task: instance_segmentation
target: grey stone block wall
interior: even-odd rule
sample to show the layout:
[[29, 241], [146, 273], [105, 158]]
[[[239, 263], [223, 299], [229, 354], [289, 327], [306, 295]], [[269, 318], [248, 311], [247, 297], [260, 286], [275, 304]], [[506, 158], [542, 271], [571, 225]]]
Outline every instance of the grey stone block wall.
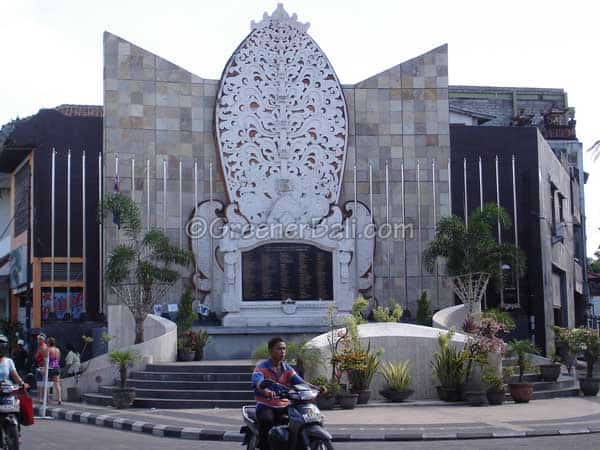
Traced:
[[[432, 238], [434, 231], [434, 204], [437, 218], [449, 214], [447, 165], [450, 151], [448, 120], [448, 71], [447, 46], [444, 45], [354, 85], [343, 87], [348, 107], [350, 135], [340, 204], [354, 199], [353, 167], [356, 163], [358, 200], [369, 206], [369, 164], [373, 169], [373, 204], [376, 224], [383, 225], [386, 213], [385, 186], [385, 165], [389, 168], [389, 187], [390, 223], [402, 224], [402, 167], [404, 167], [405, 212], [407, 225], [412, 225], [415, 234], [407, 240], [378, 239], [376, 243], [375, 268], [375, 295], [381, 304], [393, 299], [416, 313], [416, 301], [422, 288], [427, 291], [433, 308], [447, 306], [452, 300], [447, 290], [442, 287], [441, 280], [421, 269], [419, 253]], [[110, 33], [104, 33], [104, 124], [105, 192], [112, 192], [115, 178], [115, 156], [119, 157], [119, 175], [121, 192], [131, 194], [131, 158], [135, 159], [135, 198], [142, 212], [143, 221], [162, 228], [166, 222], [167, 233], [176, 243], [179, 238], [179, 160], [183, 167], [183, 211], [186, 218], [193, 209], [193, 164], [198, 163], [198, 201], [207, 200], [209, 195], [209, 164], [213, 162], [214, 198], [226, 202], [226, 192], [214, 139], [214, 102], [219, 81], [202, 79], [169, 62]], [[151, 165], [150, 218], [146, 217], [146, 160]], [[420, 174], [421, 230], [417, 230], [418, 217], [417, 198], [417, 162]], [[108, 223], [105, 256], [116, 243], [115, 232]], [[163, 192], [163, 163], [167, 160], [167, 185], [166, 206]], [[164, 302], [178, 301], [183, 283]], [[436, 189], [434, 202], [432, 162], [435, 166]]]

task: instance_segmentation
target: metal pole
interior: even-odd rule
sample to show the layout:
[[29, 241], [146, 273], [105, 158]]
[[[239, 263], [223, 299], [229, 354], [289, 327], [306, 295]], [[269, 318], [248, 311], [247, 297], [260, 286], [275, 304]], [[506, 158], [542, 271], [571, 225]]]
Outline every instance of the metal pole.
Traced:
[[48, 386], [47, 388], [48, 382], [49, 360], [49, 356], [45, 356], [44, 360], [43, 391], [43, 400], [42, 407], [40, 413], [40, 417], [45, 417], [47, 408]]
[[451, 215], [452, 213], [452, 187], [451, 166], [451, 160], [449, 157], [447, 166], [448, 176], [448, 182], [449, 202], [449, 209]]
[[[497, 208], [500, 208], [500, 202], [499, 179], [499, 159], [497, 154], [495, 157], [495, 168], [496, 190], [496, 204]], [[504, 288], [503, 275], [500, 279], [500, 305], [502, 309], [504, 306]], [[499, 217], [498, 215], [497, 222], [497, 231], [498, 243], [502, 243], [501, 225]], [[500, 268], [502, 274], [502, 260], [499, 260]]]
[[483, 191], [482, 170], [482, 159], [480, 155], [479, 158], [478, 162], [479, 176], [479, 182], [480, 202], [480, 209], [483, 210]]
[[406, 214], [405, 191], [405, 183], [404, 168], [404, 164], [402, 161], [401, 166], [401, 196], [402, 210], [403, 238], [403, 249], [404, 271], [404, 296], [405, 300], [406, 308], [408, 308], [408, 276], [407, 271], [408, 267], [407, 262], [407, 252], [406, 229]]
[[182, 248], [183, 246], [183, 214], [182, 183], [182, 162], [183, 161], [179, 160], [179, 247]]
[[71, 311], [71, 238], [71, 150], [68, 148], [67, 161], [67, 231], [66, 229], [67, 237], [66, 241], [67, 260], [66, 264], [67, 292], [67, 311]]
[[[437, 200], [436, 183], [436, 161], [434, 158], [432, 161], [432, 180], [433, 202], [433, 225], [434, 233], [437, 226], [437, 211], [436, 204]], [[435, 266], [436, 294], [437, 300], [437, 308], [439, 308], [440, 298], [439, 273], [439, 267], [436, 259]]]
[[357, 256], [357, 241], [356, 236], [357, 218], [357, 167], [355, 163], [353, 167], [353, 172], [354, 180], [353, 178], [354, 200], [354, 207], [352, 221], [352, 226], [353, 228], [352, 233], [354, 252], [353, 258], [355, 275], [355, 281], [356, 291], [355, 295], [358, 295], [359, 289], [360, 288], [359, 283], [358, 263]]
[[[198, 213], [197, 209], [198, 205], [198, 173], [197, 160], [194, 160], [194, 217], [195, 219]], [[196, 256], [194, 259], [195, 269], [195, 273], [199, 280], [198, 269], [198, 259]], [[198, 238], [194, 239], [190, 236], [192, 244], [192, 250], [194, 250]], [[197, 299], [198, 286], [194, 290], [194, 300], [198, 300]]]
[[422, 250], [422, 237], [421, 226], [422, 228], [421, 219], [421, 197], [420, 174], [420, 162], [417, 160], [416, 169], [417, 197], [417, 217], [418, 239], [417, 243], [418, 247], [418, 253], [417, 257], [419, 265], [419, 285], [420, 289], [419, 296], [423, 291], [423, 277], [422, 258], [421, 254]]
[[163, 159], [163, 211], [164, 231], [166, 235], [168, 222], [167, 219], [167, 163], [166, 159]]
[[[390, 163], [386, 162], [385, 167], [385, 190], [386, 212], [386, 226], [389, 227], [390, 225], [390, 219], [389, 196], [389, 164]], [[391, 276], [391, 250], [388, 243], [387, 254], [387, 278], [389, 279]]]
[[131, 161], [131, 198], [134, 203], [135, 201], [135, 160], [132, 156]]
[[149, 231], [151, 222], [150, 209], [150, 197], [151, 185], [150, 187], [151, 179], [151, 170], [150, 161], [151, 160], [147, 159], [146, 164], [146, 216], [147, 222], [146, 227]]
[[[214, 293], [213, 291], [214, 283], [214, 263], [213, 232], [209, 227], [210, 253], [210, 262], [209, 266], [210, 270], [210, 296], [214, 306], [214, 301], [213, 297]], [[214, 212], [213, 197], [214, 190], [213, 183], [213, 164], [211, 161], [209, 164], [209, 198], [211, 210], [211, 218]], [[212, 152], [211, 154], [211, 160], [212, 158]]]
[[[515, 245], [518, 249], [519, 244], [518, 235], [517, 207], [516, 184], [516, 159], [514, 153], [512, 156], [512, 172], [513, 194], [513, 213], [514, 229]], [[515, 275], [516, 287], [516, 295], [517, 305], [520, 305], [520, 282], [518, 274], [514, 269], [513, 274]]]
[[[373, 203], [373, 183], [372, 170], [372, 166], [373, 165], [369, 164], [369, 205], [371, 217], [371, 220], [374, 225], [375, 222], [374, 218]], [[375, 297], [375, 284], [374, 261], [374, 252], [372, 252], [370, 256], [370, 267], [372, 278], [372, 296]]]
[[[104, 266], [103, 255], [103, 225], [98, 223], [98, 238], [99, 254], [98, 258], [99, 268], [98, 272], [99, 286], [99, 309], [100, 313], [104, 313], [103, 283], [103, 270]], [[98, 205], [102, 205], [102, 196], [103, 194], [102, 189], [103, 169], [103, 165], [102, 154], [98, 154]]]
[[51, 175], [51, 278], [51, 309], [54, 313], [54, 295], [55, 267], [55, 205], [56, 183], [56, 152], [54, 148], [52, 150]]
[[83, 279], [82, 302], [82, 311], [85, 312], [86, 310], [87, 282], [87, 276], [86, 272], [87, 264], [86, 257], [87, 259], [87, 249], [86, 204], [86, 155], [84, 150], [82, 153], [82, 184], [81, 182], [82, 190], [82, 275]]
[[467, 162], [466, 158], [464, 158], [463, 162], [463, 166], [464, 188], [464, 216], [465, 226], [468, 226], [468, 209], [467, 188]]

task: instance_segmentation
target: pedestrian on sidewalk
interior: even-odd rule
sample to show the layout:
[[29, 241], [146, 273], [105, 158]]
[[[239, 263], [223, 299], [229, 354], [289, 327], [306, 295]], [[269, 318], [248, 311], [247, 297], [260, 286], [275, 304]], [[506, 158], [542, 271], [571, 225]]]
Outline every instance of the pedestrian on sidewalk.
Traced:
[[17, 342], [17, 347], [12, 354], [12, 358], [15, 364], [17, 371], [21, 377], [25, 377], [30, 371], [30, 359], [29, 354], [25, 348], [25, 342], [20, 338]]
[[56, 400], [59, 405], [62, 404], [62, 397], [60, 381], [60, 364], [61, 354], [60, 350], [56, 345], [56, 341], [54, 337], [50, 337], [48, 340], [48, 352], [49, 360], [48, 379], [52, 381]]
[[36, 351], [34, 354], [34, 359], [36, 366], [36, 389], [38, 393], [38, 400], [40, 403], [43, 401], [44, 393], [47, 388], [44, 383], [44, 379], [45, 367], [46, 359], [48, 355], [48, 347], [46, 341], [46, 334], [40, 333], [37, 337], [37, 344], [38, 346]]

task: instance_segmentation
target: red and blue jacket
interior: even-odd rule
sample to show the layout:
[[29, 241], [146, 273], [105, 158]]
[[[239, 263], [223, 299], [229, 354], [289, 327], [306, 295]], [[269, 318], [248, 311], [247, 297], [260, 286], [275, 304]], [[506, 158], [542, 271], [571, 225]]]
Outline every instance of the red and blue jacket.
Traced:
[[290, 387], [296, 384], [304, 383], [304, 381], [288, 363], [282, 362], [282, 370], [280, 376], [273, 370], [273, 364], [271, 359], [267, 359], [257, 364], [252, 375], [252, 387], [255, 393], [255, 400], [257, 404], [262, 404], [274, 408], [282, 408], [287, 407], [289, 403], [288, 399], [268, 399], [261, 394], [258, 389], [261, 382], [266, 379], [271, 380], [277, 383]]

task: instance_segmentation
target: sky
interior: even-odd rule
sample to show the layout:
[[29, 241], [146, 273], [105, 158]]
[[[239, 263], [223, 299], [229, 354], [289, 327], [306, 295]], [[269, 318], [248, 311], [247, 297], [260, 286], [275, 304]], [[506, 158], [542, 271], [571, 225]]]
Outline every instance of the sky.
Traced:
[[[308, 31], [328, 57], [342, 83], [354, 83], [445, 43], [449, 45], [449, 84], [560, 88], [568, 92], [569, 105], [576, 108], [577, 134], [586, 149], [600, 138], [600, 122], [596, 112], [600, 97], [597, 80], [600, 69], [598, 22], [600, 5], [589, 1], [505, 0], [501, 2], [456, 0], [451, 1], [353, 0], [288, 0], [283, 3], [288, 13], [298, 13], [298, 21], [311, 23]], [[264, 11], [271, 13], [277, 6], [277, 0], [184, 0], [154, 1], [104, 0], [100, 1], [66, 0], [0, 0], [0, 124], [36, 113], [41, 108], [66, 104], [102, 104], [102, 32], [109, 31], [204, 78], [218, 79], [229, 57], [249, 32], [251, 20], [261, 20]], [[584, 166], [590, 177], [586, 187], [588, 254], [594, 254], [600, 243], [600, 207], [595, 199], [600, 192], [600, 159], [596, 162], [586, 153]]]

